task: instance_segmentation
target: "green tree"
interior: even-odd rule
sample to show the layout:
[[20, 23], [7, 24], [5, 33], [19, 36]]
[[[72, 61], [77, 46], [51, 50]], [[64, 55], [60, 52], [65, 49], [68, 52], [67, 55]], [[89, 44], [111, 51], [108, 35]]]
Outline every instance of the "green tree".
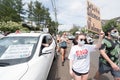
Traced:
[[50, 15], [48, 11], [50, 9], [48, 9], [41, 5], [43, 4], [38, 1], [33, 2], [31, 1], [28, 5], [28, 16], [29, 20], [31, 20], [35, 21], [38, 26], [40, 26], [40, 24], [42, 24], [46, 25], [48, 19], [49, 20], [50, 19], [49, 15]]
[[31, 21], [33, 21], [33, 2], [31, 1], [28, 5], [28, 19]]
[[43, 4], [38, 1], [33, 2], [31, 1], [28, 5], [28, 19], [31, 21], [36, 23], [38, 27], [40, 27], [41, 30], [44, 26], [45, 27], [49, 28], [49, 30], [51, 34], [56, 32], [57, 31], [57, 27], [55, 27], [59, 24], [57, 23], [55, 23], [55, 22], [51, 20], [50, 16], [49, 9], [44, 7], [45, 6], [41, 5]]
[[25, 4], [22, 4], [22, 0], [0, 0], [0, 21], [6, 21], [4, 22], [11, 21], [18, 22], [22, 21], [21, 13], [22, 14], [24, 14], [23, 9], [23, 5]]
[[49, 31], [51, 34], [57, 34], [58, 31], [57, 26], [59, 24], [53, 21], [50, 21], [50, 24], [48, 25]]
[[[17, 13], [19, 16], [21, 21], [22, 20], [22, 21], [24, 20], [24, 16], [21, 16], [26, 14], [25, 9], [23, 9], [23, 7], [25, 4], [23, 4], [22, 0], [15, 0], [15, 4], [16, 4], [16, 11], [17, 11]], [[22, 14], [22, 15], [21, 14]]]
[[69, 32], [74, 35], [75, 35], [75, 32], [79, 30], [79, 26], [73, 25], [73, 26], [72, 30], [71, 28]]
[[83, 27], [82, 26], [81, 31], [83, 33], [88, 33], [88, 29], [87, 31], [86, 27], [87, 26]]
[[115, 28], [119, 29], [119, 27], [116, 22], [115, 20], [111, 20], [109, 21], [103, 26], [102, 27], [102, 28], [105, 33], [107, 29], [111, 27], [117, 27]]
[[118, 24], [117, 30], [120, 32], [120, 24]]
[[5, 31], [10, 32], [15, 32], [16, 30], [25, 31], [30, 31], [26, 28], [22, 27], [22, 24], [21, 23], [11, 22], [13, 21], [10, 21], [6, 22], [0, 22], [0, 31], [7, 32]]

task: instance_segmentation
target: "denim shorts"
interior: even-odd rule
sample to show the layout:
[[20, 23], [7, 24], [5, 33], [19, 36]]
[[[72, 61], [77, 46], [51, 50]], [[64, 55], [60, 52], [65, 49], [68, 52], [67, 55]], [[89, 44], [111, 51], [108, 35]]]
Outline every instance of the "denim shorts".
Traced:
[[[113, 70], [113, 68], [112, 67], [100, 62], [99, 63], [99, 70], [100, 74], [111, 72], [111, 75], [112, 73], [113, 77], [117, 77], [120, 78], [120, 70], [118, 71]], [[120, 65], [118, 65], [119, 66], [120, 68]]]

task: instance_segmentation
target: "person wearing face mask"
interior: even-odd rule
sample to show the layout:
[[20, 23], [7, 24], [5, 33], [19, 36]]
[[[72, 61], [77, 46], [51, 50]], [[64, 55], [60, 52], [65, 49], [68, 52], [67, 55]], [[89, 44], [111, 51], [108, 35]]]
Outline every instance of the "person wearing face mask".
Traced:
[[103, 75], [101, 74], [111, 72], [112, 76], [113, 76], [114, 80], [120, 80], [120, 63], [119, 59], [120, 49], [120, 43], [118, 39], [119, 39], [118, 36], [119, 38], [119, 33], [117, 29], [113, 27], [112, 27], [108, 29], [107, 29], [105, 33], [106, 37], [103, 39], [101, 48], [100, 49], [99, 65], [99, 68], [95, 75], [94, 79], [92, 80], [100, 80], [100, 75]]
[[99, 49], [99, 48], [101, 45], [102, 40], [104, 36], [104, 34], [105, 33], [101, 32], [103, 34], [100, 34], [98, 41], [98, 43], [93, 45], [89, 44], [86, 44], [86, 38], [85, 34], [79, 34], [76, 38], [76, 40], [78, 44], [71, 47], [70, 53], [68, 57], [69, 61], [69, 71], [71, 76], [76, 80], [87, 80], [89, 71], [90, 63], [90, 52], [95, 51], [93, 50]]

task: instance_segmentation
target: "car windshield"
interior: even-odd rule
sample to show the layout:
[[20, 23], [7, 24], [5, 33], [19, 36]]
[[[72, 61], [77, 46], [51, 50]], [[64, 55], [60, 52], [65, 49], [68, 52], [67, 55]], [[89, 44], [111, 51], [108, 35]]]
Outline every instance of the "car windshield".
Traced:
[[11, 60], [15, 60], [16, 59], [17, 60], [24, 59], [29, 57], [34, 53], [36, 45], [38, 41], [38, 37], [23, 37], [17, 36], [19, 37], [5, 37], [1, 39], [0, 40], [0, 61]]

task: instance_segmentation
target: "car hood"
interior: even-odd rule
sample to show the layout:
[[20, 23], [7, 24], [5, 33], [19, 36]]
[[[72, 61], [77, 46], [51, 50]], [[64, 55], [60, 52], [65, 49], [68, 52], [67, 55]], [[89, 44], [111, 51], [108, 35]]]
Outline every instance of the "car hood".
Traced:
[[22, 63], [24, 64], [20, 64], [8, 66], [2, 67], [0, 65], [0, 80], [20, 80], [21, 77], [27, 72], [28, 68], [28, 67], [27, 63]]

